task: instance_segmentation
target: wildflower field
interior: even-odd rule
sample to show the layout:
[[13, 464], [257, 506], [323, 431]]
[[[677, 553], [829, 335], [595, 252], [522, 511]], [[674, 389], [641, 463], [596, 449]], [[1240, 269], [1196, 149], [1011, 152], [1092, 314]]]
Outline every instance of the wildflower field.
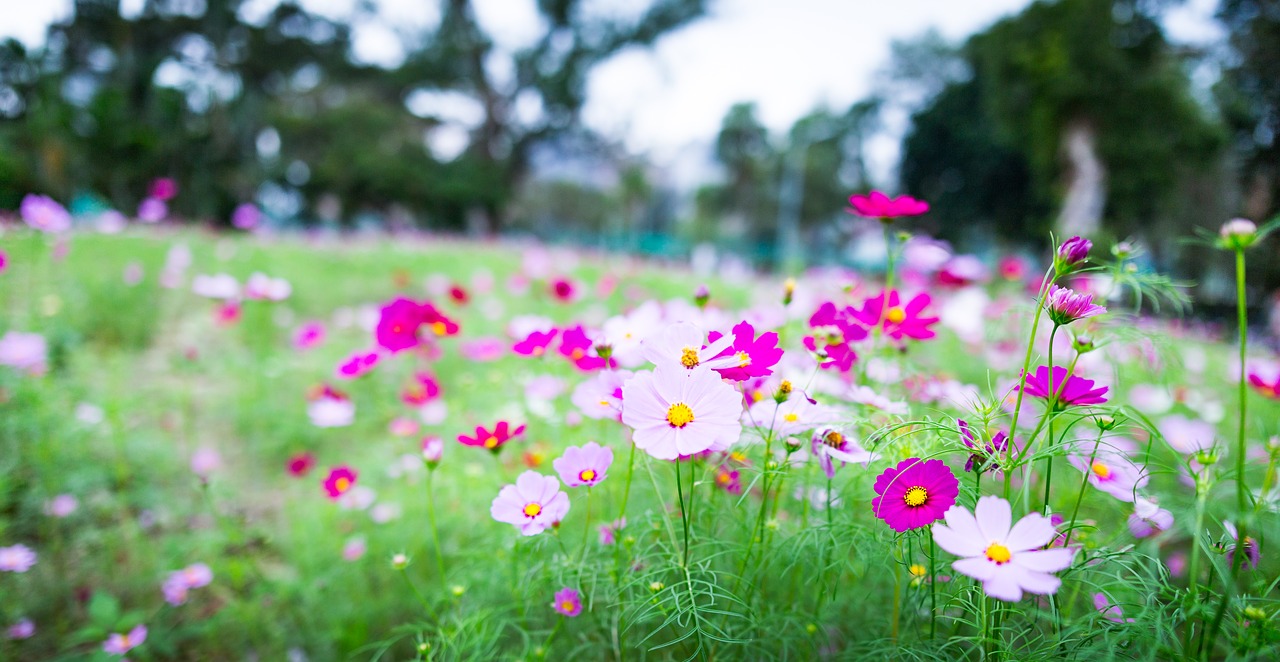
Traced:
[[[1182, 319], [1193, 307], [1180, 284], [1143, 268], [1137, 248], [1070, 237], [1038, 256], [1011, 256], [989, 264], [908, 232], [924, 203], [875, 195], [852, 198], [854, 212], [884, 222], [888, 269], [871, 273], [819, 268], [786, 280], [727, 270], [706, 278], [674, 266], [529, 244], [415, 238], [309, 238], [154, 228], [109, 234], [68, 230], [57, 210], [29, 208], [0, 237], [0, 660], [106, 660], [857, 659], [1276, 659], [1280, 652], [1276, 597], [1276, 460], [1280, 455], [1280, 365], [1272, 349], [1245, 337], [1235, 320], [1210, 325]], [[1212, 235], [1226, 259], [1267, 259], [1250, 247], [1267, 230], [1236, 220]]]

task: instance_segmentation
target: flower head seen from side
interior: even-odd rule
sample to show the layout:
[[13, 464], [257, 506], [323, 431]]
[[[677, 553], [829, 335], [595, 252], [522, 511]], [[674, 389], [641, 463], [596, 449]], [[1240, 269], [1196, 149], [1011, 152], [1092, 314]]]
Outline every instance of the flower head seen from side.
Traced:
[[554, 460], [552, 464], [563, 482], [569, 487], [591, 487], [604, 480], [613, 461], [613, 450], [606, 446], [602, 446], [595, 442], [589, 442], [581, 447], [571, 446], [567, 448], [562, 456]]
[[344, 427], [349, 425], [354, 421], [355, 411], [355, 405], [346, 394], [327, 385], [322, 385], [313, 391], [309, 396], [309, 402], [307, 408], [308, 416], [314, 426], [323, 428], [334, 427]]
[[1123, 502], [1135, 502], [1136, 492], [1147, 484], [1148, 478], [1144, 471], [1122, 452], [1111, 448], [1101, 448], [1095, 453], [1085, 450], [1083, 444], [1068, 455], [1068, 462], [1077, 469], [1087, 474], [1087, 481], [1096, 488]]
[[[777, 332], [767, 332], [756, 336], [755, 329], [749, 322], [744, 321], [732, 327], [733, 343], [714, 358], [719, 359], [727, 357], [734, 359], [737, 364], [727, 367], [715, 368], [723, 378], [735, 381], [743, 381], [751, 378], [773, 375], [772, 367], [780, 361], [785, 351], [778, 347], [779, 338]], [[722, 338], [721, 333], [712, 331], [707, 338], [713, 346]]]
[[1051, 285], [1043, 304], [1051, 320], [1057, 325], [1066, 325], [1075, 321], [1100, 315], [1107, 312], [1106, 308], [1093, 303], [1092, 296], [1086, 293], [1078, 293], [1068, 288]]
[[954, 571], [982, 582], [985, 593], [992, 598], [1008, 602], [1018, 602], [1026, 592], [1048, 596], [1056, 592], [1061, 582], [1053, 573], [1069, 568], [1074, 556], [1074, 549], [1064, 548], [1042, 549], [1058, 534], [1049, 519], [1037, 513], [1032, 513], [1013, 524], [1009, 501], [989, 495], [980, 498], [973, 513], [961, 506], [953, 506], [945, 513], [945, 524], [939, 523], [932, 528], [934, 541], [945, 551], [961, 558], [952, 564]]
[[1242, 543], [1245, 553], [1245, 557], [1240, 567], [1245, 570], [1255, 570], [1260, 560], [1260, 548], [1257, 540], [1251, 536], [1246, 536], [1241, 544], [1237, 527], [1231, 521], [1224, 521], [1223, 526], [1234, 543], [1227, 546], [1226, 553], [1229, 566], [1234, 566], [1237, 549]]
[[730, 350], [735, 340], [735, 336], [720, 336], [708, 345], [704, 344], [704, 333], [698, 326], [687, 322], [677, 322], [662, 329], [642, 341], [642, 351], [645, 358], [657, 367], [671, 365], [690, 370], [703, 366], [716, 370], [727, 368], [742, 367], [742, 359]]
[[1141, 497], [1137, 497], [1134, 502], [1134, 512], [1128, 516], [1128, 528], [1134, 537], [1141, 539], [1169, 529], [1174, 525], [1174, 517], [1170, 511], [1162, 508], [1154, 501]]
[[517, 478], [516, 484], [504, 486], [491, 504], [491, 516], [497, 521], [514, 525], [526, 536], [536, 535], [559, 523], [568, 512], [570, 505], [568, 495], [560, 490], [560, 482], [555, 476], [544, 476], [534, 471], [526, 471]]
[[869, 194], [854, 194], [849, 197], [850, 211], [855, 214], [867, 218], [875, 218], [887, 222], [895, 218], [921, 215], [928, 212], [929, 206], [927, 202], [905, 195], [892, 198], [879, 191], [872, 190]]
[[905, 338], [924, 340], [933, 338], [937, 334], [930, 328], [939, 322], [939, 317], [926, 317], [923, 310], [931, 304], [932, 298], [929, 294], [920, 292], [903, 305], [899, 291], [893, 290], [880, 294], [865, 301], [862, 308], [853, 310], [851, 314], [859, 322], [869, 328], [881, 327], [886, 335], [897, 342]]
[[1038, 366], [1034, 374], [1025, 376], [1025, 394], [1048, 401], [1052, 391], [1057, 393], [1056, 406], [1060, 408], [1100, 404], [1107, 403], [1106, 393], [1110, 388], [1106, 386], [1097, 386], [1093, 380], [1085, 379], [1072, 374], [1068, 376], [1066, 367], [1054, 365], [1052, 387], [1049, 380], [1049, 370], [1047, 366]]
[[885, 521], [894, 531], [903, 532], [924, 527], [942, 518], [945, 512], [954, 504], [959, 492], [959, 482], [948, 466], [940, 460], [932, 459], [908, 458], [887, 469], [877, 477], [874, 487], [877, 496], [872, 501], [872, 508], [876, 517]]
[[811, 450], [828, 478], [833, 478], [836, 470], [835, 462], [839, 462], [841, 467], [848, 463], [861, 463], [864, 467], [874, 459], [874, 454], [862, 448], [843, 431], [833, 428], [817, 429], [811, 438]]
[[1104, 619], [1116, 623], [1130, 623], [1135, 622], [1135, 618], [1124, 618], [1122, 609], [1117, 605], [1113, 604], [1108, 598], [1105, 593], [1099, 592], [1094, 594], [1093, 599], [1094, 608], [1102, 615]]
[[851, 307], [839, 308], [830, 300], [820, 305], [809, 319], [810, 335], [804, 337], [803, 344], [810, 351], [818, 355], [820, 368], [833, 369], [847, 374], [858, 357], [851, 343], [865, 339], [869, 335], [866, 329], [854, 320]]
[[458, 442], [466, 446], [481, 447], [496, 453], [508, 442], [524, 433], [526, 426], [522, 424], [514, 427], [507, 421], [499, 421], [491, 431], [483, 426], [477, 426], [473, 437], [465, 434], [458, 435]]
[[963, 419], [957, 419], [957, 424], [961, 435], [961, 439], [965, 446], [973, 451], [966, 462], [965, 472], [999, 471], [1000, 467], [996, 461], [1008, 448], [1008, 433], [1002, 430], [995, 433], [987, 443], [981, 443], [977, 437], [972, 427]]
[[593, 419], [619, 419], [623, 409], [622, 385], [634, 375], [629, 370], [611, 370], [598, 372], [590, 378], [578, 384], [571, 396], [571, 402], [586, 416]]
[[621, 421], [634, 430], [633, 440], [637, 447], [658, 459], [671, 460], [711, 450], [726, 450], [740, 438], [741, 430], [742, 398], [736, 391], [721, 380], [718, 374], [707, 368], [686, 369], [677, 363], [663, 363], [654, 371], [637, 373], [623, 385], [623, 399], [626, 403]]
[[308, 474], [314, 466], [316, 462], [315, 455], [307, 451], [293, 455], [286, 464], [289, 475], [296, 477], [302, 477]]
[[561, 341], [557, 351], [572, 363], [580, 370], [586, 372], [591, 372], [616, 365], [616, 361], [611, 359], [607, 361], [594, 351], [595, 345], [581, 324], [565, 329], [561, 332]]
[[1251, 370], [1247, 376], [1249, 384], [1259, 393], [1270, 399], [1280, 400], [1280, 370], [1269, 378], [1255, 370]]
[[61, 204], [46, 196], [34, 194], [27, 194], [20, 203], [19, 214], [27, 225], [42, 232], [51, 233], [65, 232], [71, 228], [72, 218], [69, 212]]
[[577, 617], [582, 611], [582, 605], [579, 592], [575, 589], [566, 587], [555, 593], [553, 607], [555, 611], [566, 617]]
[[329, 473], [323, 481], [323, 487], [327, 495], [330, 499], [335, 501], [354, 487], [357, 479], [357, 473], [351, 468], [345, 465], [342, 465], [331, 469]]
[[0, 547], [0, 571], [20, 573], [25, 573], [37, 563], [37, 553], [21, 543], [7, 547]]
[[103, 652], [114, 655], [123, 655], [146, 642], [147, 634], [147, 626], [141, 624], [131, 629], [128, 633], [111, 633], [103, 645]]
[[1059, 272], [1069, 271], [1087, 260], [1088, 254], [1092, 247], [1092, 241], [1078, 236], [1073, 236], [1062, 243], [1059, 247], [1055, 257], [1055, 266]]

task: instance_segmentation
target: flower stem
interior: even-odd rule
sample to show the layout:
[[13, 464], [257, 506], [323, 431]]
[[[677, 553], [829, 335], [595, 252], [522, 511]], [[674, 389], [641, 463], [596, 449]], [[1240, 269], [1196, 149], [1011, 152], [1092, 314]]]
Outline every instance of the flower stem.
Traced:
[[624, 490], [624, 496], [617, 520], [620, 520], [625, 517], [630, 495], [636, 450], [634, 443], [632, 443], [629, 455], [627, 474]]
[[[1012, 488], [1012, 482], [1013, 458], [1015, 445], [1012, 440], [1016, 437], [1017, 427], [1026, 384], [1026, 377], [1030, 364], [1038, 329], [1039, 320], [1044, 310], [1044, 299], [1048, 286], [1054, 281], [1052, 267], [1045, 273], [1037, 295], [1036, 308], [1032, 323], [1031, 330], [1018, 383], [1014, 409], [1009, 432], [1010, 443], [1008, 444], [1003, 464], [1004, 470], [1004, 499], [1009, 500]], [[1052, 373], [1049, 379], [1052, 383]]]
[[585, 563], [586, 558], [591, 527], [590, 521], [592, 500], [591, 497], [592, 493], [591, 486], [587, 485], [587, 490], [584, 521], [584, 530], [579, 565]]
[[[1054, 360], [1054, 342], [1056, 338], [1056, 333], [1060, 327], [1056, 322], [1049, 337], [1048, 362], [1050, 389], [1050, 398], [1046, 415], [1047, 421], [1047, 439], [1045, 463], [1045, 485], [1042, 511], [1047, 517], [1050, 511], [1050, 493], [1052, 480], [1053, 460], [1052, 447], [1055, 441], [1052, 416], [1057, 400], [1057, 387], [1053, 382]], [[1064, 391], [1070, 374], [1063, 374], [1062, 387]]]
[[684, 534], [682, 552], [682, 567], [687, 568], [688, 558], [689, 536], [689, 523], [683, 493], [683, 482], [680, 461], [678, 457], [675, 463], [677, 488]]
[[433, 479], [435, 473], [434, 469], [429, 469], [427, 479], [428, 513], [428, 520], [431, 531], [437, 566], [439, 580], [443, 585], [445, 573], [445, 568], [444, 561], [439, 539], [435, 513], [435, 503]]
[[1097, 454], [1103, 434], [1100, 430], [1099, 434], [1092, 451], [1088, 465], [1083, 473], [1083, 476], [1071, 517], [1071, 524], [1067, 531], [1064, 544], [1064, 548], [1068, 547], [1073, 533], [1077, 525], [1076, 523], [1081, 503], [1088, 484], [1089, 476], [1096, 458]]
[[936, 597], [936, 586], [935, 561], [936, 553], [935, 542], [931, 534], [926, 531], [926, 535], [929, 539], [929, 577], [928, 577], [930, 592], [930, 639], [935, 639], [937, 610]]

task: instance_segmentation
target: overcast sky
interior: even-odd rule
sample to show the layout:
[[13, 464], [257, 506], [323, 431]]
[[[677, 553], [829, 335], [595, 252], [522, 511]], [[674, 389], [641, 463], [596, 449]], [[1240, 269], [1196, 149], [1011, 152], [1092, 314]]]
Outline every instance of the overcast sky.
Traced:
[[[738, 101], [755, 101], [765, 124], [778, 133], [820, 103], [840, 110], [870, 92], [875, 73], [886, 61], [891, 40], [916, 36], [931, 27], [956, 40], [1030, 4], [1025, 0], [713, 0], [711, 14], [662, 39], [654, 49], [626, 51], [592, 71], [584, 119], [590, 127], [624, 141], [631, 150], [647, 153], [658, 162], [670, 161], [691, 144], [712, 140], [727, 109]], [[403, 54], [398, 35], [429, 29], [439, 18], [438, 3], [431, 0], [375, 0], [379, 15], [356, 21], [354, 56], [363, 61], [393, 65]], [[514, 50], [541, 33], [533, 0], [475, 0], [478, 18], [501, 45]], [[71, 0], [7, 0], [0, 37], [15, 36], [31, 46], [41, 43], [47, 23], [70, 14]], [[1175, 41], [1202, 42], [1218, 38], [1222, 32], [1211, 16], [1218, 0], [1190, 0], [1167, 16], [1166, 29]], [[872, 144], [873, 170], [885, 175], [897, 157], [898, 128]], [[308, 9], [335, 19], [350, 19], [359, 0], [301, 0]], [[639, 4], [636, 0], [589, 0], [593, 13], [626, 14]], [[250, 20], [266, 14], [280, 0], [248, 0], [243, 11]], [[144, 0], [121, 0], [124, 13], [138, 12]]]

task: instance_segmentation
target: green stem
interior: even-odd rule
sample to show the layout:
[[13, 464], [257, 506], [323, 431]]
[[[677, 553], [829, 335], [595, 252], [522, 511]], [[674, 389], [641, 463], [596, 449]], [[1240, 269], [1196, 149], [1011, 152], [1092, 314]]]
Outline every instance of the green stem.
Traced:
[[[1050, 387], [1049, 413], [1047, 417], [1047, 440], [1045, 464], [1046, 468], [1045, 486], [1043, 502], [1043, 513], [1048, 517], [1050, 510], [1050, 492], [1052, 480], [1053, 462], [1053, 446], [1055, 439], [1053, 431], [1052, 411], [1056, 405], [1057, 387], [1053, 382], [1054, 366], [1054, 342], [1056, 338], [1056, 334], [1060, 326], [1055, 324], [1050, 336], [1048, 354], [1048, 367]], [[1062, 383], [1063, 391], [1069, 378], [1069, 374], [1065, 374]]]
[[584, 531], [581, 549], [579, 564], [585, 563], [587, 552], [591, 527], [590, 523], [591, 507], [592, 502], [591, 497], [592, 493], [590, 484], [587, 488], [584, 522]]
[[617, 520], [620, 520], [625, 517], [630, 495], [636, 450], [634, 443], [632, 443], [629, 455], [627, 474], [625, 482], [624, 493], [622, 504]]
[[1088, 484], [1088, 480], [1098, 451], [1103, 433], [1099, 430], [1099, 434], [1090, 457], [1089, 464], [1086, 466], [1071, 517], [1071, 524], [1067, 531], [1065, 540], [1064, 547], [1068, 547], [1075, 528], [1077, 528], [1076, 523], [1081, 503]]
[[440, 543], [436, 521], [435, 508], [434, 485], [434, 469], [429, 469], [427, 479], [428, 507], [428, 520], [431, 531], [434, 550], [436, 559], [439, 580], [443, 585], [445, 573], [444, 561]]
[[930, 640], [934, 639], [936, 632], [936, 617], [937, 613], [936, 594], [936, 584], [935, 563], [936, 551], [934, 539], [930, 533], [926, 532], [926, 535], [929, 539], [929, 574], [928, 578], [930, 591]]
[[680, 464], [678, 457], [675, 463], [678, 494], [684, 535], [682, 553], [682, 567], [687, 568], [688, 560], [689, 536], [690, 534], [688, 516], [684, 500], [682, 474]]
[[1044, 309], [1044, 299], [1048, 286], [1054, 281], [1052, 266], [1042, 279], [1042, 283], [1037, 295], [1036, 307], [1022, 367], [1019, 377], [1016, 399], [1009, 432], [1010, 442], [1007, 447], [1006, 454], [1002, 465], [1004, 469], [1004, 482], [1003, 491], [1005, 500], [1009, 500], [1012, 488], [1013, 457], [1015, 446], [1012, 442], [1015, 437], [1025, 389], [1026, 375], [1029, 368], [1038, 330], [1038, 324]]

